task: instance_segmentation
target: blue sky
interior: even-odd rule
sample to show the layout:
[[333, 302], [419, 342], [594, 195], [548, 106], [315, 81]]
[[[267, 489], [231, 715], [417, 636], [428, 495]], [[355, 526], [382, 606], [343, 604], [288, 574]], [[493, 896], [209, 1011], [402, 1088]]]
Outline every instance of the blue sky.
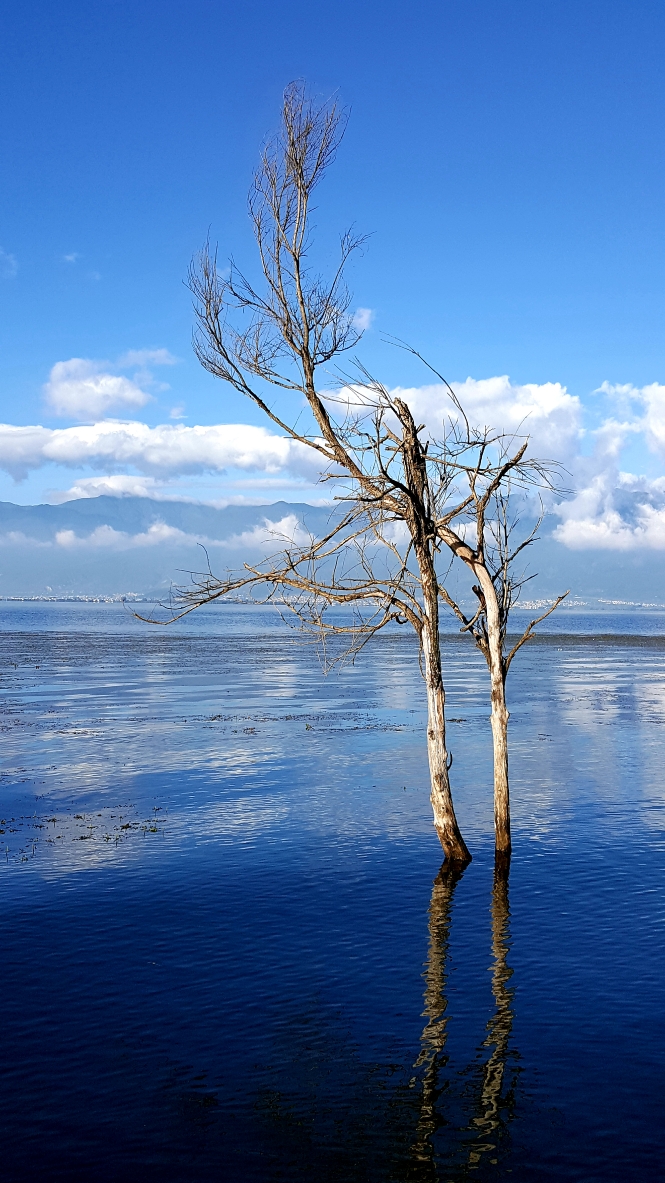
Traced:
[[[277, 123], [282, 89], [292, 78], [305, 78], [315, 94], [336, 91], [353, 112], [343, 147], [321, 195], [317, 221], [323, 245], [351, 222], [372, 238], [350, 275], [358, 307], [373, 311], [361, 355], [387, 384], [413, 388], [416, 402], [435, 398], [416, 363], [382, 344], [382, 332], [406, 337], [455, 382], [511, 377], [512, 385], [467, 388], [468, 395], [505, 420], [527, 405], [540, 451], [560, 443], [580, 496], [562, 514], [559, 538], [566, 545], [665, 548], [665, 285], [663, 150], [665, 10], [661, 4], [636, 1], [413, 3], [276, 4], [267, 0], [49, 4], [5, 5], [2, 21], [0, 244], [0, 419], [10, 427], [41, 425], [48, 434], [20, 438], [21, 467], [14, 433], [0, 439], [0, 499], [34, 503], [71, 489], [79, 495], [109, 489], [217, 499], [315, 499], [311, 476], [287, 460], [267, 463], [259, 442], [239, 467], [228, 439], [214, 463], [205, 458], [185, 473], [176, 428], [260, 425], [253, 409], [201, 370], [190, 351], [191, 303], [183, 282], [189, 261], [208, 233], [243, 264], [253, 258], [245, 195], [262, 139]], [[132, 420], [121, 447], [82, 444], [79, 424], [103, 424], [110, 418]], [[145, 459], [161, 424], [160, 448], [175, 448], [173, 464]]]

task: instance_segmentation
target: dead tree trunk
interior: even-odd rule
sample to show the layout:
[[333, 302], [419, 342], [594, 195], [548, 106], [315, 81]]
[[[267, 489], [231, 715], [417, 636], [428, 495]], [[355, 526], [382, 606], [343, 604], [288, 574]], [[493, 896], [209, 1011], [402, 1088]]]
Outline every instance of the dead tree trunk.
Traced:
[[503, 855], [511, 854], [510, 806], [508, 770], [508, 727], [509, 713], [507, 709], [505, 697], [505, 679], [503, 670], [494, 661], [490, 669], [491, 681], [491, 723], [493, 739], [494, 765], [494, 812], [496, 852]]
[[445, 734], [445, 695], [443, 683], [440, 646], [439, 611], [439, 591], [433, 554], [434, 526], [431, 514], [431, 500], [426, 461], [426, 447], [419, 438], [419, 432], [409, 407], [401, 399], [395, 399], [395, 406], [402, 430], [400, 445], [403, 458], [404, 480], [408, 497], [407, 521], [419, 570], [422, 596], [422, 614], [419, 632], [427, 694], [428, 710], [427, 736], [434, 824], [446, 856], [454, 862], [469, 863], [471, 856], [462, 837], [455, 814], [449, 778], [450, 763]]
[[494, 584], [485, 567], [478, 566], [476, 570], [480, 583], [480, 589], [484, 605], [487, 631], [487, 642], [485, 653], [490, 675], [491, 726], [493, 739], [494, 773], [494, 812], [496, 852], [501, 855], [509, 855], [511, 850], [510, 805], [508, 766], [508, 726], [509, 714], [506, 703], [505, 684], [507, 671], [503, 650], [503, 641], [500, 608]]
[[471, 856], [461, 834], [455, 814], [449, 778], [449, 755], [446, 747], [445, 724], [445, 694], [442, 675], [438, 611], [435, 588], [433, 605], [425, 601], [425, 618], [422, 634], [422, 649], [428, 708], [427, 739], [431, 786], [431, 800], [436, 831], [447, 858], [454, 862], [467, 863], [471, 861]]

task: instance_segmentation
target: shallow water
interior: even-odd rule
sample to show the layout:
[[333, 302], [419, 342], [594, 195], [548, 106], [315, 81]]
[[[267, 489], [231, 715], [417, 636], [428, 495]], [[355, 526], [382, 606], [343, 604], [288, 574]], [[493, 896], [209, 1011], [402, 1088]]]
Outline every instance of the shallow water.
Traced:
[[465, 638], [450, 634], [443, 642], [455, 800], [473, 861], [460, 878], [443, 873], [428, 800], [422, 688], [413, 641], [401, 632], [378, 638], [354, 665], [324, 677], [318, 658], [270, 611], [236, 605], [188, 619], [174, 631], [139, 626], [116, 605], [9, 605], [0, 611], [3, 753], [0, 789], [0, 938], [3, 1045], [0, 1120], [3, 1178], [112, 1181], [287, 1180], [656, 1180], [662, 1178], [663, 947], [665, 644], [657, 614], [566, 615], [560, 627], [522, 651], [510, 675], [514, 855], [509, 877], [493, 875], [491, 758], [486, 679], [481, 659]]

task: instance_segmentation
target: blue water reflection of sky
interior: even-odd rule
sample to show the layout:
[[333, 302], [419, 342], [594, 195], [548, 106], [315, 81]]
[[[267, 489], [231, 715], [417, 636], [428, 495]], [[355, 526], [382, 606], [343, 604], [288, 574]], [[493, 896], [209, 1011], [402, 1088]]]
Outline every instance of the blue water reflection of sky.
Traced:
[[192, 1178], [305, 1179], [314, 1169], [322, 1179], [462, 1178], [472, 1165], [477, 1178], [574, 1179], [658, 1178], [663, 1148], [659, 1114], [663, 896], [665, 643], [657, 637], [550, 636], [526, 648], [510, 675], [511, 747], [515, 853], [508, 880], [493, 879], [490, 733], [485, 670], [474, 649], [452, 635], [443, 642], [454, 787], [461, 825], [475, 859], [457, 882], [442, 877], [428, 800], [422, 684], [410, 636], [388, 634], [352, 665], [324, 677], [316, 655], [262, 612], [229, 606], [220, 625], [180, 633], [123, 626], [109, 632], [109, 606], [13, 606], [3, 616], [3, 772], [0, 795], [5, 856], [1, 866], [5, 1081], [1, 1107], [8, 1179], [26, 1178], [27, 1165], [59, 1179], [132, 1177], [180, 1180], [185, 1162]]

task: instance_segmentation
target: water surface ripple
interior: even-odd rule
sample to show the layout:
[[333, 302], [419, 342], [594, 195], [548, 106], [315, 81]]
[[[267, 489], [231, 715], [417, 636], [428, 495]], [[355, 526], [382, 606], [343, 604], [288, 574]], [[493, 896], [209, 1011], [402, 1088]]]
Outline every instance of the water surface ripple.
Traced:
[[292, 1180], [370, 1181], [547, 1180], [661, 1180], [665, 1174], [662, 1109], [665, 820], [665, 638], [646, 627], [640, 637], [588, 617], [564, 635], [552, 632], [524, 649], [509, 682], [515, 852], [509, 872], [493, 865], [490, 737], [485, 669], [468, 640], [451, 633], [442, 642], [457, 813], [475, 861], [461, 874], [442, 865], [428, 805], [423, 692], [413, 640], [399, 630], [376, 641], [355, 664], [325, 676], [317, 656], [270, 611], [235, 605], [172, 631], [140, 627], [117, 606], [10, 605], [0, 611], [2, 765], [0, 785], [0, 932], [3, 1039], [0, 1120], [3, 1180], [181, 1183]]

